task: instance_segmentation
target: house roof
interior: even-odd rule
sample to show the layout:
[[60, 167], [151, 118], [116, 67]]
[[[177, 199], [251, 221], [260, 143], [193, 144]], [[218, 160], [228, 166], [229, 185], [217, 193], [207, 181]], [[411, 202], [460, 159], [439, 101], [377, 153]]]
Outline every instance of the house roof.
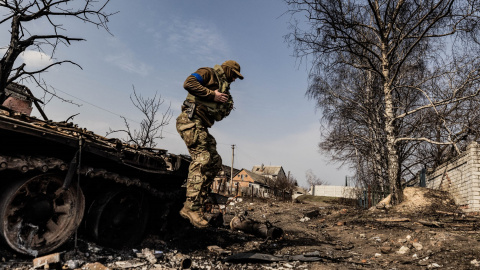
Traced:
[[254, 173], [253, 172], [246, 169], [242, 169], [242, 170], [237, 173], [237, 174], [243, 171], [250, 177], [254, 180], [254, 182], [258, 183], [262, 185], [266, 185], [267, 184], [266, 181], [267, 181], [265, 177], [261, 175]]
[[253, 166], [252, 171], [253, 172], [257, 174], [266, 175], [277, 175], [283, 170], [282, 166], [264, 166], [263, 164], [259, 166]]
[[[222, 169], [224, 172], [226, 177], [230, 178], [231, 171], [231, 167], [226, 165], [222, 165]], [[234, 176], [240, 172], [241, 170], [234, 168], [233, 169], [233, 176]]]

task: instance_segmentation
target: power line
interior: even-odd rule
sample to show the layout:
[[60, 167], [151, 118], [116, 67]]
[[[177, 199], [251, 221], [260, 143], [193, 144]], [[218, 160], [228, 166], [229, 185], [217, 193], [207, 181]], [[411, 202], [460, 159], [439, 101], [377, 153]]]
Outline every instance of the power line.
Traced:
[[124, 118], [128, 120], [136, 123], [141, 124], [141, 123], [137, 121], [126, 117], [117, 113], [111, 111], [107, 109], [101, 107], [92, 103], [77, 97], [66, 92], [58, 89], [54, 89], [57, 91], [59, 91], [71, 97], [81, 101], [92, 106], [104, 111], [120, 117]]

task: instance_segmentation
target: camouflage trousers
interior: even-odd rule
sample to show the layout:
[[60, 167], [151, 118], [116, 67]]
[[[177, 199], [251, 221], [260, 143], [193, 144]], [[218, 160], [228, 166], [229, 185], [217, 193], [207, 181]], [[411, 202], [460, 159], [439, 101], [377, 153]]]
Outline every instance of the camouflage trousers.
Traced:
[[207, 128], [202, 124], [202, 120], [195, 116], [189, 120], [187, 113], [183, 112], [176, 118], [176, 127], [178, 132], [184, 141], [192, 159], [189, 169], [186, 194], [188, 205], [192, 210], [197, 211], [202, 207], [205, 199], [210, 191], [210, 187], [213, 182], [216, 175], [221, 168], [222, 162], [221, 158], [216, 149], [216, 139], [209, 133]]

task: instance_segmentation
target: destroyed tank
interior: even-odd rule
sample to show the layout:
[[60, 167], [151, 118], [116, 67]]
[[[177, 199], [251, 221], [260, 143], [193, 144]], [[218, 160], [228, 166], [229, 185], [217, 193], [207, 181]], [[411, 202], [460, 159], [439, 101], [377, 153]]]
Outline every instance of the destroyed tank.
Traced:
[[151, 216], [163, 225], [171, 214], [178, 214], [178, 210], [170, 211], [184, 200], [184, 191], [181, 187], [188, 171], [188, 157], [168, 153], [167, 150], [142, 148], [126, 144], [118, 139], [108, 139], [71, 123], [42, 120], [0, 105], [0, 236], [9, 247], [19, 253], [36, 256], [48, 253], [62, 246], [80, 230], [100, 245], [117, 247], [141, 241]]

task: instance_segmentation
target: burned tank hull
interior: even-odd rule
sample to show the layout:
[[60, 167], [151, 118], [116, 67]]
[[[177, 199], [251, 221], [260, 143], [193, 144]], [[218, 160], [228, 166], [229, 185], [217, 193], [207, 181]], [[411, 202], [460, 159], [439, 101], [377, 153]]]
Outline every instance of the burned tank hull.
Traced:
[[[125, 144], [117, 139], [108, 139], [70, 123], [45, 121], [7, 110], [0, 110], [0, 235], [10, 248], [20, 253], [36, 256], [53, 251], [65, 243], [80, 226], [94, 240], [103, 245], [116, 246], [133, 243], [140, 240], [145, 230], [149, 216], [153, 212], [156, 217], [166, 217], [173, 202], [182, 203], [184, 196], [184, 191], [181, 186], [186, 178], [189, 162], [187, 157], [171, 154], [165, 150], [140, 148]], [[155, 208], [150, 204], [155, 200]]]

